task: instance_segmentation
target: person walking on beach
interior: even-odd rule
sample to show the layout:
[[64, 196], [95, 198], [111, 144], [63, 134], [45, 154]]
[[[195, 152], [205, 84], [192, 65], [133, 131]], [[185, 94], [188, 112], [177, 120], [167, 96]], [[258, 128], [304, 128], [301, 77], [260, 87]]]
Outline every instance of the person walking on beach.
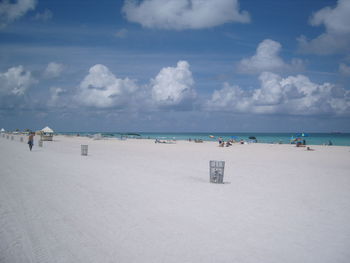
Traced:
[[34, 143], [34, 137], [35, 135], [32, 131], [29, 135], [28, 139], [28, 143], [30, 151], [31, 151]]

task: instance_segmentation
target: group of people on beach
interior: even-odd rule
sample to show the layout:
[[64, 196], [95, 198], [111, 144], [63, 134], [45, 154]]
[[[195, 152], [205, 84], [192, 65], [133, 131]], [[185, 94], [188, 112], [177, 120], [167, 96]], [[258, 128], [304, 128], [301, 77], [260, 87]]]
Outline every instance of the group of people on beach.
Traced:
[[[219, 147], [228, 147], [233, 145], [233, 143], [238, 142], [232, 139], [230, 139], [225, 142], [222, 137], [219, 137], [218, 139]], [[239, 142], [242, 144], [245, 142], [242, 140]]]

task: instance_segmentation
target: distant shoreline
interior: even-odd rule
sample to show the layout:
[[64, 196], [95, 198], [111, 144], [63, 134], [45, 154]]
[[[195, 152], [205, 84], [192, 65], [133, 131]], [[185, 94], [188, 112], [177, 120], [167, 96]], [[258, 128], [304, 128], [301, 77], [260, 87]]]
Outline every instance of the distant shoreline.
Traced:
[[[56, 134], [67, 135], [75, 135], [91, 137], [97, 134], [101, 134], [102, 137], [109, 138], [135, 138], [150, 139], [154, 140], [158, 139], [186, 141], [190, 139], [193, 140], [197, 139], [205, 141], [211, 141], [216, 142], [220, 136], [225, 141], [232, 139], [238, 141], [242, 140], [248, 142], [250, 136], [256, 137], [258, 143], [277, 144], [290, 144], [291, 138], [296, 136], [297, 133], [208, 133], [204, 132], [196, 133], [193, 132], [189, 133], [169, 133], [171, 132], [158, 133], [154, 132], [150, 133], [141, 132], [137, 133], [103, 132], [59, 132]], [[350, 133], [308, 133], [307, 137], [301, 137], [306, 140], [307, 145], [325, 145], [330, 143], [336, 146], [350, 146]], [[134, 134], [140, 135], [138, 137]]]

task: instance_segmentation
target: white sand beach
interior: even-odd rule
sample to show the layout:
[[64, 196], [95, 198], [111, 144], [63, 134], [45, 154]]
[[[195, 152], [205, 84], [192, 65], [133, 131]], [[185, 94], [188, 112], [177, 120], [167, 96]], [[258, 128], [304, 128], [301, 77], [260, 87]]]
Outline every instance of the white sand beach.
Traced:
[[[54, 142], [45, 142], [42, 148], [38, 147], [36, 135], [33, 151], [29, 151], [27, 144], [19, 141], [18, 135], [13, 141], [0, 137], [0, 263], [33, 262], [81, 262], [85, 263], [110, 262], [126, 263], [133, 262], [155, 262], [178, 263], [191, 262], [290, 263], [300, 262], [348, 263], [350, 259], [350, 147], [330, 146], [312, 146], [313, 152], [290, 145], [249, 144], [221, 148], [211, 142], [198, 143], [179, 141], [175, 144], [155, 144], [153, 140], [96, 140], [80, 137], [54, 136]], [[209, 160], [222, 160], [226, 162], [224, 184], [209, 184]], [[89, 156], [80, 156], [80, 144], [89, 144]]]

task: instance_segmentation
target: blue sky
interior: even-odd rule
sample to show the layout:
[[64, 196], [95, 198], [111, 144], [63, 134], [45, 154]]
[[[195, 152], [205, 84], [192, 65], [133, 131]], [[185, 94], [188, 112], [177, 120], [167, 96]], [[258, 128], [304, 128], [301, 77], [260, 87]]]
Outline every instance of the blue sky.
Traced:
[[0, 126], [7, 130], [31, 128], [35, 130], [47, 125], [59, 131], [151, 131], [186, 132], [190, 131], [285, 132], [305, 131], [309, 132], [350, 131], [350, 0], [292, 1], [254, 0], [106, 0], [102, 1], [90, 0], [25, 0], [7, 1], [1, 0], [0, 5]]

